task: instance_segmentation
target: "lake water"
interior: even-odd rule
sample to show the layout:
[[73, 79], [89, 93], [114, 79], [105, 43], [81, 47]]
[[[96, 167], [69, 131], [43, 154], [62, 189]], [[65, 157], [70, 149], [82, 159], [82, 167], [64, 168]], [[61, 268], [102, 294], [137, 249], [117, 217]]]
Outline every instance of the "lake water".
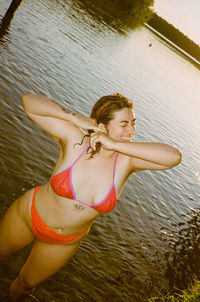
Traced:
[[[73, 259], [55, 275], [37, 287], [34, 296], [42, 302], [98, 302], [102, 301], [125, 302], [142, 302], [158, 293], [175, 287], [184, 288], [194, 274], [199, 276], [200, 268], [200, 131], [200, 71], [170, 46], [143, 26], [133, 31], [120, 32], [103, 22], [99, 22], [81, 8], [77, 1], [25, 0], [15, 14], [8, 32], [0, 41], [0, 111], [1, 115], [0, 128], [0, 207], [2, 216], [10, 204], [23, 193], [34, 186], [47, 183], [58, 154], [58, 147], [52, 139], [28, 119], [22, 110], [21, 97], [27, 93], [45, 94], [76, 111], [88, 115], [93, 103], [103, 95], [119, 92], [133, 100], [137, 119], [135, 141], [158, 141], [173, 144], [183, 152], [183, 162], [178, 166], [168, 171], [150, 171], [140, 172], [130, 178], [114, 211], [97, 219], [88, 236]], [[24, 262], [30, 246], [0, 265], [0, 300], [3, 301], [10, 282], [14, 279]], [[11, 1], [4, 1], [0, 6], [0, 16], [4, 15]]]

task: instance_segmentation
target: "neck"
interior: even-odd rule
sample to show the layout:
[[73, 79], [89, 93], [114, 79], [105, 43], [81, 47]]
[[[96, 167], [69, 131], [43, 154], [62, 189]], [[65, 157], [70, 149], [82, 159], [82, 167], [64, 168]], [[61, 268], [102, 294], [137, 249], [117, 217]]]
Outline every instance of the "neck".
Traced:
[[111, 150], [104, 149], [102, 146], [100, 150], [96, 155], [95, 153], [94, 157], [105, 157], [103, 158], [108, 157], [112, 157], [115, 153], [115, 151]]

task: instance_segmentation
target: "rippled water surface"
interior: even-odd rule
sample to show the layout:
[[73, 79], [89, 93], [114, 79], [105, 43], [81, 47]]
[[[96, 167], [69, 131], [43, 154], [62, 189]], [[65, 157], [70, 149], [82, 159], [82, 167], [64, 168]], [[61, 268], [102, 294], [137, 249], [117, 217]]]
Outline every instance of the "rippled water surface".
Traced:
[[[0, 140], [1, 151], [0, 160], [0, 183], [1, 217], [12, 202], [25, 191], [36, 185], [45, 183], [50, 175], [58, 154], [58, 147], [51, 138], [25, 116], [21, 104], [21, 96], [28, 92], [47, 95], [74, 110], [88, 115], [92, 105], [100, 96], [119, 91], [134, 101], [137, 122], [136, 141], [160, 141], [176, 145], [183, 153], [183, 160], [181, 165], [167, 171], [141, 172], [130, 178], [114, 211], [97, 219], [89, 235], [74, 258], [54, 276], [40, 285], [35, 292], [35, 297], [43, 302], [88, 301], [142, 302], [147, 298], [155, 295], [159, 291], [186, 286], [190, 277], [200, 271], [199, 255], [200, 203], [200, 83], [199, 70], [165, 43], [144, 27], [123, 33], [113, 29], [102, 20], [101, 23], [86, 13], [76, 1], [57, 1], [49, 0], [37, 1], [25, 0], [15, 14], [7, 34], [0, 40], [0, 99], [1, 103]], [[29, 251], [28, 247], [0, 265], [0, 298], [4, 298], [9, 284], [17, 274]], [[11, 1], [4, 1], [0, 7], [0, 16], [2, 19]]]

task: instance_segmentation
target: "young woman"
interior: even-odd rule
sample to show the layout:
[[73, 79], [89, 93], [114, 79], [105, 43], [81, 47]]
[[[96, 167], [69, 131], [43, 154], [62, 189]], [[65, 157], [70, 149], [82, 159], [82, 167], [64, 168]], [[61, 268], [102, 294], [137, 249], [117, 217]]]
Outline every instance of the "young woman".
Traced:
[[168, 169], [181, 162], [181, 152], [168, 144], [145, 142], [133, 142], [132, 137], [135, 131], [135, 117], [133, 109], [133, 103], [119, 93], [102, 97], [97, 101], [92, 110], [90, 118], [72, 112], [44, 96], [28, 95], [23, 96], [23, 104], [26, 114], [36, 123], [50, 134], [60, 145], [60, 153], [51, 177], [48, 183], [40, 187], [34, 188], [27, 192], [12, 204], [0, 224], [0, 259], [2, 260], [34, 241], [32, 249], [28, 258], [17, 277], [10, 286], [9, 297], [12, 302], [20, 301], [33, 290], [35, 286], [59, 270], [76, 252], [95, 219], [100, 215], [112, 211], [115, 207], [123, 187], [129, 176], [135, 172], [147, 169], [154, 170]]

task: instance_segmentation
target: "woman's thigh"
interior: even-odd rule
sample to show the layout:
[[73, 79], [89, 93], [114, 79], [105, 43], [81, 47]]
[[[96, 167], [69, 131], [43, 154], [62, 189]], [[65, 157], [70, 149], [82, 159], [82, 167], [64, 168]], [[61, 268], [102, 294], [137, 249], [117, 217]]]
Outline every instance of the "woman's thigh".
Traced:
[[30, 215], [30, 210], [29, 212], [30, 204], [30, 199], [32, 194], [32, 190], [23, 195], [12, 204], [7, 211], [0, 223], [0, 260], [3, 260], [20, 249], [31, 243], [34, 239], [31, 228]]
[[67, 263], [70, 259], [76, 252], [80, 246], [82, 240], [73, 244], [49, 244], [36, 240], [33, 245], [32, 249], [28, 258], [26, 262], [22, 268], [20, 273], [20, 277], [21, 281], [29, 287], [34, 287], [41, 282], [45, 280], [51, 276], [60, 269], [63, 265]]

